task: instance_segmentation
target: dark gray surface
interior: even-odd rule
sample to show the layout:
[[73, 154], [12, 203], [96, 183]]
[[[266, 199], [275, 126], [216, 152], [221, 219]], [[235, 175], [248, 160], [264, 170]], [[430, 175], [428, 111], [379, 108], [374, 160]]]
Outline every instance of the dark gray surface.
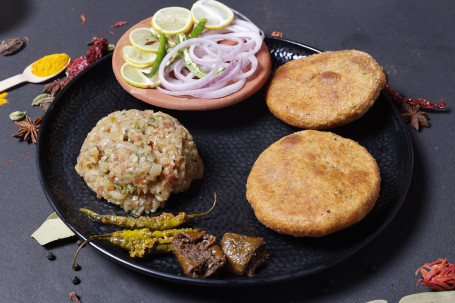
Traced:
[[[380, 236], [354, 256], [336, 267], [307, 278], [269, 286], [230, 289], [187, 286], [159, 280], [129, 270], [108, 260], [91, 248], [86, 248], [78, 258], [83, 270], [75, 273], [70, 266], [76, 248], [75, 239], [43, 248], [30, 236], [53, 210], [42, 192], [36, 171], [35, 146], [10, 137], [17, 129], [7, 115], [16, 110], [26, 111], [34, 118], [42, 114], [41, 108], [31, 106], [32, 99], [43, 90], [44, 84], [26, 84], [9, 91], [9, 103], [0, 107], [0, 187], [2, 211], [0, 217], [2, 244], [0, 250], [1, 261], [0, 302], [69, 302], [68, 292], [77, 291], [83, 302], [226, 302], [250, 300], [272, 302], [366, 302], [377, 298], [395, 302], [405, 295], [429, 290], [423, 286], [416, 286], [415, 270], [426, 262], [442, 257], [455, 263], [454, 242], [454, 159], [453, 155], [455, 122], [451, 115], [454, 91], [453, 84], [455, 65], [453, 61], [455, 15], [455, 2], [451, 1], [355, 1], [225, 1], [224, 2], [248, 16], [268, 34], [275, 30], [283, 32], [285, 38], [301, 42], [322, 50], [357, 49], [369, 52], [384, 68], [393, 87], [410, 97], [423, 97], [436, 102], [443, 97], [448, 103], [449, 111], [442, 113], [430, 113], [430, 128], [425, 128], [419, 133], [409, 127], [414, 147], [415, 162], [413, 182], [407, 199], [398, 215]], [[72, 1], [38, 1], [16, 0], [2, 3], [0, 14], [0, 40], [20, 36], [29, 36], [31, 43], [18, 54], [7, 57], [0, 56], [0, 80], [19, 73], [31, 62], [49, 53], [66, 52], [73, 58], [85, 54], [88, 47], [84, 44], [94, 36], [103, 36], [114, 43], [129, 26], [111, 29], [111, 25], [118, 21], [127, 21], [132, 25], [148, 17], [161, 7], [175, 5], [190, 7], [192, 1]], [[82, 284], [73, 285], [70, 278], [76, 274], [81, 278]], [[87, 23], [82, 28], [79, 14], [86, 12]], [[58, 257], [53, 261], [46, 260], [47, 251], [51, 251]]]

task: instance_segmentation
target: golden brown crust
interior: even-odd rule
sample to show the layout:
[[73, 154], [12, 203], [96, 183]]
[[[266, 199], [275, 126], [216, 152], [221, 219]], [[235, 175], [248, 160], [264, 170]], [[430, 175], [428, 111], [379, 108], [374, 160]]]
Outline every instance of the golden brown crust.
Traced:
[[320, 237], [341, 230], [358, 222], [366, 216], [372, 209], [379, 195], [380, 185], [380, 173], [376, 162], [364, 147], [355, 142], [332, 133], [313, 130], [304, 130], [287, 136], [274, 143], [261, 154], [254, 164], [247, 181], [247, 189], [246, 196], [253, 209], [258, 220], [268, 227], [280, 233], [296, 236]]
[[385, 75], [382, 68], [369, 54], [356, 50], [343, 50], [341, 51], [329, 51], [293, 60], [279, 67], [274, 73], [267, 92], [266, 101], [271, 112], [278, 118], [291, 125], [303, 128], [314, 129], [328, 129], [349, 123], [361, 117], [374, 103], [385, 84]]

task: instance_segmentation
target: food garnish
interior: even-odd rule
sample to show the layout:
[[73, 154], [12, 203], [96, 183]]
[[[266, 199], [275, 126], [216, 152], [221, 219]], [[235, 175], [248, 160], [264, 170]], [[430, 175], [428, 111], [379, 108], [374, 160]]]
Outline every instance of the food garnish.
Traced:
[[32, 122], [31, 118], [27, 115], [26, 116], [26, 121], [17, 122], [16, 120], [15, 124], [20, 129], [15, 133], [12, 135], [15, 137], [21, 138], [25, 141], [30, 141], [36, 144], [37, 137], [41, 120], [43, 116], [41, 116], [37, 118]]
[[441, 291], [451, 290], [455, 289], [455, 264], [448, 263], [447, 259], [443, 259], [439, 258], [439, 259], [431, 263], [426, 263], [416, 271], [416, 275], [420, 273], [422, 274], [422, 278], [417, 281], [417, 286], [421, 283], [429, 287], [434, 290]]
[[33, 101], [32, 102], [32, 106], [37, 106], [41, 104], [43, 100], [44, 99], [52, 96], [50, 95], [52, 94], [46, 93], [42, 93], [35, 97]]
[[231, 24], [234, 18], [234, 12], [227, 6], [220, 2], [212, 0], [199, 0], [192, 5], [191, 11], [191, 15], [194, 23], [198, 23], [203, 19], [207, 19], [206, 28], [212, 30], [216, 30], [224, 28], [230, 24]]
[[426, 112], [420, 110], [420, 106], [418, 105], [410, 105], [405, 103], [401, 105], [403, 110], [405, 111], [400, 114], [405, 122], [406, 123], [411, 122], [411, 126], [419, 132], [420, 126], [429, 127], [428, 120], [428, 116]]
[[81, 26], [84, 26], [86, 21], [85, 13], [81, 13], [83, 14], [80, 14], [80, 17], [82, 21]]
[[428, 120], [428, 114], [420, 109], [444, 109], [446, 105], [445, 99], [441, 99], [439, 104], [431, 102], [425, 99], [413, 99], [405, 97], [401, 95], [387, 83], [386, 83], [383, 89], [384, 94], [389, 98], [397, 105], [401, 105], [403, 111], [401, 115], [406, 123], [411, 122], [412, 127], [418, 131], [420, 130], [420, 126], [429, 127]]
[[184, 212], [180, 212], [176, 217], [171, 213], [164, 213], [159, 216], [153, 217], [146, 216], [132, 217], [109, 215], [101, 215], [85, 208], [81, 208], [80, 211], [86, 214], [92, 221], [107, 224], [116, 225], [128, 228], [138, 229], [143, 228], [147, 228], [151, 230], [164, 230], [176, 228], [183, 224], [187, 223], [194, 218], [204, 216], [210, 213], [214, 208], [216, 204], [216, 193], [215, 195], [215, 200], [212, 206], [208, 211], [198, 214], [191, 214], [189, 215]]
[[25, 118], [26, 112], [24, 111], [25, 112], [19, 111], [14, 111], [16, 112], [12, 112], [9, 116], [10, 120], [15, 121], [19, 121]]
[[25, 44], [24, 43], [22, 39], [23, 38], [18, 37], [16, 38], [3, 40], [1, 44], [0, 45], [0, 53], [5, 56], [13, 54], [17, 52], [23, 48]]
[[128, 23], [127, 21], [119, 21], [115, 23], [111, 26], [113, 28], [122, 26]]
[[189, 31], [193, 25], [193, 21], [192, 19], [190, 10], [182, 7], [166, 7], [157, 11], [153, 16], [151, 20], [151, 24], [155, 30], [161, 33], [165, 34], [169, 36], [173, 36], [177, 34]]
[[[212, 0], [200, 0], [195, 3], [190, 11], [181, 7], [167, 7], [156, 12], [151, 21], [153, 28], [149, 29], [145, 28], [135, 29], [130, 33], [130, 43], [141, 52], [157, 52], [157, 58], [153, 64], [152, 70], [144, 69], [147, 64], [139, 64], [122, 54], [127, 64], [133, 63], [133, 67], [139, 69], [146, 77], [155, 79], [150, 81], [122, 65], [121, 74], [125, 81], [134, 86], [145, 88], [158, 86], [157, 89], [166, 94], [178, 96], [191, 96], [199, 98], [220, 98], [231, 94], [241, 89], [246, 84], [246, 79], [254, 73], [258, 65], [256, 54], [262, 47], [264, 35], [252, 22], [237, 13], [238, 17], [234, 17], [234, 11], [220, 2]], [[153, 77], [158, 73], [158, 79]], [[193, 28], [193, 20], [196, 24]], [[189, 34], [184, 34], [192, 30]]]
[[81, 302], [78, 297], [76, 292], [71, 292], [69, 293], [70, 299], [73, 303], [81, 303]]
[[283, 34], [282, 33], [277, 31], [273, 31], [271, 35], [272, 36], [276, 37], [283, 38]]

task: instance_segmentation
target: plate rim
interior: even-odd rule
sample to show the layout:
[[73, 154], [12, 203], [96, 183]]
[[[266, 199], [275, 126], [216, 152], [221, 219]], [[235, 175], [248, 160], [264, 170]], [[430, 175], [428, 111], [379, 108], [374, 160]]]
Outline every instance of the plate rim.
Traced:
[[[407, 181], [404, 186], [399, 199], [393, 204], [395, 205], [388, 216], [383, 220], [376, 230], [363, 239], [357, 247], [341, 257], [329, 263], [325, 263], [317, 266], [310, 270], [300, 271], [273, 277], [268, 277], [239, 280], [209, 279], [196, 279], [158, 271], [116, 256], [102, 247], [93, 242], [88, 243], [92, 246], [100, 253], [108, 257], [109, 259], [137, 272], [156, 278], [162, 279], [173, 282], [192, 285], [233, 287], [238, 286], [266, 285], [279, 283], [299, 278], [303, 278], [330, 268], [344, 261], [352, 256], [366, 246], [384, 230], [396, 216], [404, 202], [408, 193], [412, 180], [414, 161], [414, 155], [411, 137], [404, 121], [400, 118], [399, 111], [388, 98], [384, 98], [387, 102], [387, 106], [394, 112], [393, 119], [397, 121], [400, 126], [399, 131], [405, 139], [405, 145], [407, 148], [407, 153], [406, 157], [410, 160], [407, 162], [406, 173]], [[44, 145], [42, 132], [38, 132], [36, 159], [37, 171], [39, 180], [44, 193], [48, 201], [61, 220], [79, 237], [84, 240], [86, 239], [61, 212], [55, 203], [47, 187], [44, 179], [43, 170], [40, 160], [43, 153], [40, 147]], [[45, 128], [48, 121], [53, 115], [53, 109], [58, 102], [62, 102], [64, 93], [70, 86], [71, 84], [64, 88], [56, 97], [44, 115], [41, 125]], [[321, 52], [320, 50], [295, 41], [267, 35], [264, 41], [273, 40], [279, 43], [288, 43], [295, 46], [317, 52]], [[102, 61], [109, 60], [112, 56], [112, 52], [85, 69], [72, 80], [77, 79], [98, 66]]]

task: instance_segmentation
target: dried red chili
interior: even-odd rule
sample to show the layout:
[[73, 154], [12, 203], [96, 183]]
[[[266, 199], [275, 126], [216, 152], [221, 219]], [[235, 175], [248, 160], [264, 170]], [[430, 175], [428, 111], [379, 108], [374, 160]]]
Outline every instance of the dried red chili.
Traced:
[[383, 89], [383, 92], [396, 104], [409, 104], [415, 106], [420, 106], [420, 108], [433, 109], [441, 109], [445, 108], [446, 102], [442, 99], [440, 100], [441, 104], [439, 104], [433, 103], [425, 99], [413, 99], [405, 97], [401, 95], [387, 83]]
[[80, 15], [81, 21], [82, 19], [82, 24], [80, 25], [84, 26], [86, 21], [85, 13], [83, 13]]
[[276, 37], [283, 38], [283, 34], [282, 33], [277, 31], [273, 31], [271, 35], [272, 36]]
[[417, 286], [421, 283], [435, 290], [440, 291], [451, 290], [455, 289], [455, 264], [448, 263], [447, 259], [438, 259], [437, 261], [430, 263], [426, 263], [415, 272], [416, 276], [419, 272], [423, 275], [417, 282]]
[[127, 21], [120, 21], [118, 22], [117, 22], [111, 26], [113, 28], [122, 26], [128, 23]]
[[91, 47], [88, 51], [86, 55], [87, 60], [90, 64], [98, 60], [104, 55], [107, 50], [108, 46], [108, 42], [107, 39], [103, 38], [99, 38], [94, 41], [94, 42]]

